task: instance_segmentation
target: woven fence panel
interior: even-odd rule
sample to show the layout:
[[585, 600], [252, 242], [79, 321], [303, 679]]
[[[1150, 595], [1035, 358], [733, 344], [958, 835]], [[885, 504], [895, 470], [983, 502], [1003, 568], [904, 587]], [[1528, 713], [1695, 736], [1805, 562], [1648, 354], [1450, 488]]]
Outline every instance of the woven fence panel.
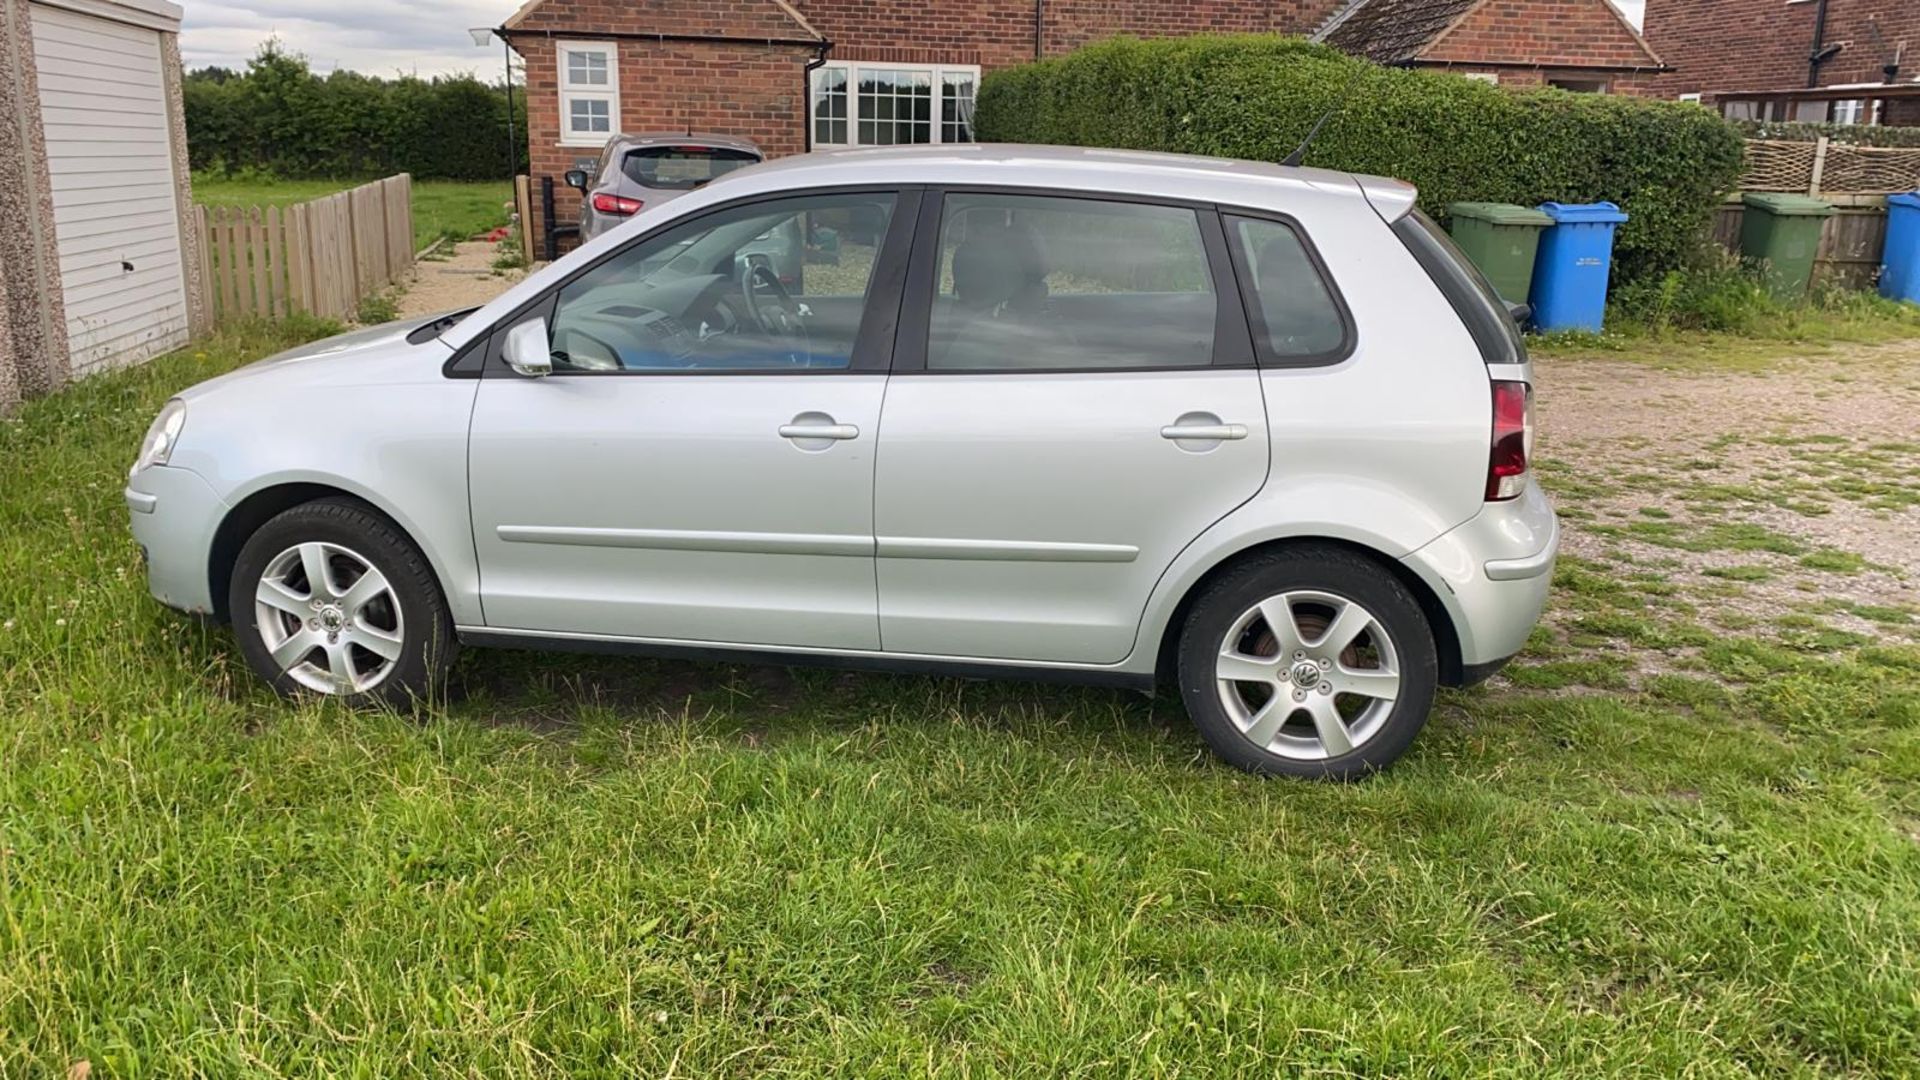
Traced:
[[1809, 189], [1818, 148], [1815, 142], [1772, 140], [1748, 140], [1746, 146], [1746, 170], [1741, 189], [1748, 191], [1795, 192], [1806, 193]]
[[1920, 186], [1920, 148], [1864, 147], [1829, 144], [1819, 189], [1824, 193], [1885, 194], [1912, 190]]
[[1835, 143], [1777, 140], [1748, 140], [1743, 190], [1830, 195], [1881, 195], [1920, 188], [1920, 148], [1854, 146]]

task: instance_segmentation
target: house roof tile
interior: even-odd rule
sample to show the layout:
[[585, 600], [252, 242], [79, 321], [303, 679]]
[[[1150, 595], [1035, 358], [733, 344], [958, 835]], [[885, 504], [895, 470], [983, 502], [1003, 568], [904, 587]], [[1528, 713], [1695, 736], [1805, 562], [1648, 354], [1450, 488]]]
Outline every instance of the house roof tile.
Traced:
[[1416, 57], [1475, 4], [1478, 0], [1351, 0], [1333, 15], [1315, 36], [1319, 40], [1351, 54], [1384, 64], [1400, 63]]

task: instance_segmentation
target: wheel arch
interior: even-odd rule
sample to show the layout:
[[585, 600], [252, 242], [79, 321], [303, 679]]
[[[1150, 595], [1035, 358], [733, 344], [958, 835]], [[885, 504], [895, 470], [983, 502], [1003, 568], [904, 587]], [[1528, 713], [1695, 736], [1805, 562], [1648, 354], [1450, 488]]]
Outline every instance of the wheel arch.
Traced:
[[1454, 618], [1431, 584], [1400, 560], [1358, 541], [1327, 536], [1306, 535], [1267, 539], [1224, 553], [1191, 582], [1160, 626], [1154, 665], [1156, 682], [1176, 671], [1180, 629], [1197, 598], [1211, 583], [1246, 560], [1271, 551], [1306, 548], [1330, 548], [1358, 555], [1382, 569], [1406, 588], [1420, 606], [1434, 636], [1441, 686], [1458, 686], [1465, 680], [1462, 644]]
[[426, 548], [412, 532], [391, 513], [359, 493], [323, 482], [305, 480], [279, 483], [256, 490], [242, 499], [224, 516], [215, 532], [208, 555], [208, 580], [215, 618], [224, 622], [231, 620], [229, 597], [232, 575], [241, 551], [255, 532], [278, 515], [297, 506], [328, 499], [349, 501], [381, 517], [425, 555], [429, 566], [439, 578], [440, 572]]

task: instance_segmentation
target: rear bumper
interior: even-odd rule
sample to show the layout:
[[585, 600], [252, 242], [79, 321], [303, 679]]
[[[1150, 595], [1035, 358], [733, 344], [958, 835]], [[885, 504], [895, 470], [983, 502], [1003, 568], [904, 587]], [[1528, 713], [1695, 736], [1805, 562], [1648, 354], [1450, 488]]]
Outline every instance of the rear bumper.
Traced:
[[124, 492], [133, 534], [145, 558], [150, 593], [164, 605], [198, 614], [210, 614], [214, 609], [209, 580], [209, 562], [214, 533], [229, 508], [197, 473], [181, 468], [155, 465], [133, 476]]
[[1484, 679], [1522, 649], [1544, 609], [1560, 542], [1560, 525], [1549, 500], [1536, 482], [1515, 500], [1488, 504], [1472, 519], [1405, 557], [1403, 562], [1430, 585], [1448, 610], [1461, 645], [1461, 667], [1470, 682], [1480, 668]]

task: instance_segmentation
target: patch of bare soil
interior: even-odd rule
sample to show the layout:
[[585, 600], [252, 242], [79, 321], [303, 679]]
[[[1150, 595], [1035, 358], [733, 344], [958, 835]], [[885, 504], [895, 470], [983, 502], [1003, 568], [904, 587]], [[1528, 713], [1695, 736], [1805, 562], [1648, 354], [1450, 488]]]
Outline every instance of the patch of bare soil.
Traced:
[[525, 277], [525, 269], [495, 271], [493, 264], [500, 257], [499, 246], [485, 241], [469, 241], [448, 247], [443, 245], [435, 255], [418, 261], [398, 303], [399, 318], [409, 318], [474, 307], [485, 304]]

